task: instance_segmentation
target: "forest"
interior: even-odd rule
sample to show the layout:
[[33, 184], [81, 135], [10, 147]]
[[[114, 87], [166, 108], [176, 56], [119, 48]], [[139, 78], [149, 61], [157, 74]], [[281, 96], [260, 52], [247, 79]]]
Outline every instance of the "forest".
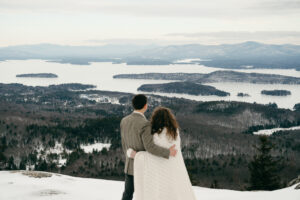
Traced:
[[[119, 126], [121, 118], [132, 112], [131, 101], [133, 94], [84, 89], [94, 87], [89, 85], [66, 84], [46, 87], [35, 87], [18, 84], [0, 84], [0, 170], [29, 169], [56, 172], [75, 176], [123, 180], [124, 156], [121, 149], [120, 130]], [[276, 104], [263, 104], [228, 101], [219, 101], [203, 102], [152, 95], [148, 95], [149, 109], [145, 115], [149, 119], [154, 108], [158, 106], [166, 106], [173, 111], [179, 123], [182, 142], [182, 150], [186, 165], [193, 185], [209, 187], [247, 190], [251, 181], [249, 167], [254, 157], [258, 153], [256, 147], [259, 143], [259, 136], [252, 134], [258, 130], [279, 127], [290, 127], [300, 125], [300, 104], [296, 104], [293, 110], [278, 108]], [[267, 138], [275, 145], [270, 155], [275, 159], [282, 160], [278, 174], [280, 181], [279, 187], [283, 187], [300, 173], [300, 130], [295, 130], [277, 132]], [[83, 150], [80, 145], [95, 144], [96, 143], [110, 143], [111, 147], [89, 153]], [[53, 151], [59, 145], [63, 148], [62, 152]], [[60, 160], [67, 160], [63, 165]]]

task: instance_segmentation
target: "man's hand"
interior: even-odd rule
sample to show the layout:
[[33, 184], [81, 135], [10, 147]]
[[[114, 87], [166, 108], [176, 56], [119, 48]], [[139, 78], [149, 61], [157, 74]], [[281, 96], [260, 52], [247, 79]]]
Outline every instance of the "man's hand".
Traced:
[[177, 153], [177, 149], [175, 149], [175, 144], [169, 148], [170, 152], [170, 156], [171, 156], [175, 157]]

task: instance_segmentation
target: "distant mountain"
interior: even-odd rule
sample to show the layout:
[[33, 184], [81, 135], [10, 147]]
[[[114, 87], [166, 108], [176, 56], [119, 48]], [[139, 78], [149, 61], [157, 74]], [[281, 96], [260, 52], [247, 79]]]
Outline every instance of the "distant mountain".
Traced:
[[229, 57], [238, 59], [239, 58], [254, 58], [268, 56], [266, 57], [275, 56], [300, 56], [300, 45], [275, 45], [265, 44], [254, 42], [247, 42], [236, 44], [210, 45], [193, 44], [185, 45], [175, 45], [163, 47], [159, 47], [152, 49], [147, 49], [141, 52], [142, 57], [147, 57], [166, 59], [175, 59], [196, 58], [209, 59], [219, 57]]
[[258, 68], [295, 68], [300, 70], [300, 45], [296, 45], [286, 44], [282, 45], [266, 44], [250, 41], [242, 43], [234, 44], [210, 45], [193, 44], [181, 45], [158, 46], [152, 45], [114, 45], [92, 46], [68, 46], [48, 44], [28, 45], [13, 46], [0, 48], [0, 60], [19, 59], [47, 59], [59, 62], [77, 64], [87, 64], [92, 61], [97, 62], [109, 61], [112, 62], [123, 62], [134, 65], [153, 64], [158, 64], [163, 65], [175, 63], [177, 60], [194, 58], [195, 59], [203, 59], [193, 62], [197, 64], [203, 64], [207, 66], [212, 66], [226, 68], [243, 68], [247, 66], [252, 66]]
[[114, 45], [92, 46], [69, 46], [65, 45], [45, 44], [38, 44], [34, 45], [20, 45], [16, 46], [0, 47], [0, 60], [23, 59], [47, 59], [59, 62], [65, 62], [75, 64], [87, 64], [92, 61], [100, 61], [98, 62], [107, 61], [111, 61], [118, 60], [132, 52], [144, 50], [148, 48], [153, 48], [156, 46], [150, 45], [143, 46], [141, 45]]
[[[148, 59], [153, 58], [170, 61], [174, 62], [176, 60], [190, 58], [199, 58], [204, 60], [197, 62], [208, 66], [212, 66], [226, 68], [239, 68], [247, 66], [251, 66], [261, 68], [300, 68], [300, 45], [272, 45], [253, 42], [244, 42], [246, 43], [235, 44], [213, 45], [202, 45], [198, 44], [182, 45], [175, 45], [145, 50], [139, 53], [140, 58]], [[133, 57], [137, 55], [132, 55]]]

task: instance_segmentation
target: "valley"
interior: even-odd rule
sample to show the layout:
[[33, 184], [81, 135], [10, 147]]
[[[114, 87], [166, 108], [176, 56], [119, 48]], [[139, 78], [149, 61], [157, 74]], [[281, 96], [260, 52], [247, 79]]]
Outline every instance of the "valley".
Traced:
[[[69, 84], [45, 87], [36, 87], [19, 84], [0, 84], [0, 169], [24, 169], [28, 166], [33, 166], [35, 170], [57, 172], [73, 176], [122, 180], [123, 178], [124, 156], [121, 150], [119, 124], [122, 117], [132, 112], [131, 103], [132, 94], [128, 93], [104, 91], [92, 89], [84, 90], [74, 90], [73, 84]], [[247, 187], [249, 179], [248, 164], [255, 152], [253, 145], [258, 143], [258, 136], [251, 133], [262, 129], [280, 127], [291, 127], [300, 125], [300, 111], [293, 111], [268, 105], [231, 101], [220, 101], [202, 102], [177, 98], [172, 98], [155, 95], [149, 95], [149, 111], [145, 114], [149, 118], [151, 113], [156, 106], [165, 106], [170, 108], [174, 113], [179, 123], [182, 142], [182, 149], [188, 171], [193, 185], [208, 187], [217, 182], [217, 187], [223, 188], [243, 190]], [[298, 175], [300, 163], [299, 148], [300, 137], [299, 130], [288, 130], [283, 133], [273, 134], [270, 138], [276, 145], [276, 149], [273, 153], [276, 157], [284, 159], [284, 165], [280, 175], [284, 184]], [[102, 149], [89, 151], [83, 149], [96, 144], [102, 145]], [[53, 152], [57, 144], [61, 144], [62, 151]], [[78, 84], [76, 88], [92, 87]], [[42, 144], [44, 151], [37, 151]], [[98, 101], [93, 98], [107, 99]]]

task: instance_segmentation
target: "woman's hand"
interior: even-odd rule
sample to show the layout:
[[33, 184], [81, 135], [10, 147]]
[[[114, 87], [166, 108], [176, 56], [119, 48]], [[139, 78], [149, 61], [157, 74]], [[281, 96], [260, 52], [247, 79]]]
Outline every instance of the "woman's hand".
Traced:
[[135, 155], [136, 155], [136, 151], [132, 150], [134, 149], [129, 148], [127, 151], [127, 156], [130, 158], [134, 159]]
[[136, 151], [132, 150], [130, 156], [130, 158], [134, 159], [136, 154]]

